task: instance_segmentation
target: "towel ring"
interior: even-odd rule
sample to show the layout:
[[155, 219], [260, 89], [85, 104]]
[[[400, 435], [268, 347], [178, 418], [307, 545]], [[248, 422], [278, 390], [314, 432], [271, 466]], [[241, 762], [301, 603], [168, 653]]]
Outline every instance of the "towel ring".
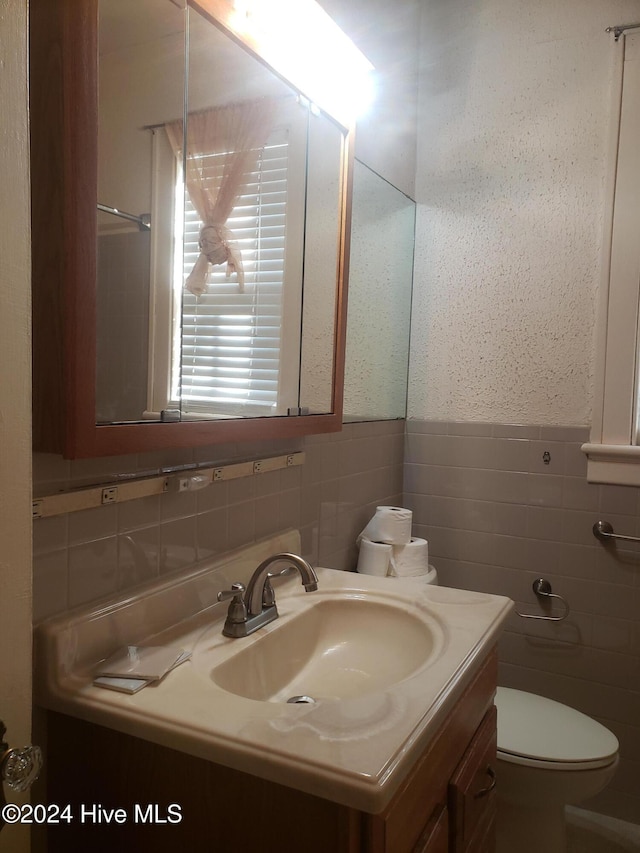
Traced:
[[554, 616], [526, 614], [515, 611], [517, 615], [522, 618], [533, 619], [548, 621], [561, 621], [567, 618], [570, 612], [569, 604], [562, 596], [552, 593], [552, 588], [550, 582], [543, 578], [538, 578], [533, 583], [532, 587], [533, 591], [537, 596], [551, 599], [555, 599], [562, 603], [565, 612], [559, 616]]

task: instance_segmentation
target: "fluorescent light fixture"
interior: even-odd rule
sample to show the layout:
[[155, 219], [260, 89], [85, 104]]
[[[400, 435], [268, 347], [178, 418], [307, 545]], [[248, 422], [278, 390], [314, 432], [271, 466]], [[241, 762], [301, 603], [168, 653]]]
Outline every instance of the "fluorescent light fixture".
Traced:
[[309, 99], [345, 125], [350, 124], [367, 109], [373, 99], [373, 66], [348, 37], [315, 0], [235, 0], [232, 27], [238, 34], [254, 42], [265, 60]]

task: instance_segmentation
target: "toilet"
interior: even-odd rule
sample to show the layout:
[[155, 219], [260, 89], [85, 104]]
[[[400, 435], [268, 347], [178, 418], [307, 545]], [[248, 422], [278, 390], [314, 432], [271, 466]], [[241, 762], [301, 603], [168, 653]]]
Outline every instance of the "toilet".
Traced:
[[[498, 805], [496, 853], [566, 853], [565, 805], [576, 804], [595, 795], [606, 787], [617, 769], [619, 744], [616, 736], [604, 726], [582, 713], [561, 703], [538, 695], [515, 689], [498, 687], [495, 702], [497, 709], [497, 788]], [[424, 583], [437, 584], [437, 575], [433, 566], [429, 566], [430, 574], [421, 579]]]
[[618, 740], [607, 728], [584, 714], [565, 705], [541, 696], [514, 689], [498, 687], [495, 703], [498, 714], [497, 790], [498, 794], [497, 853], [566, 853], [565, 805], [578, 803], [595, 795], [605, 787], [614, 775], [618, 762]]

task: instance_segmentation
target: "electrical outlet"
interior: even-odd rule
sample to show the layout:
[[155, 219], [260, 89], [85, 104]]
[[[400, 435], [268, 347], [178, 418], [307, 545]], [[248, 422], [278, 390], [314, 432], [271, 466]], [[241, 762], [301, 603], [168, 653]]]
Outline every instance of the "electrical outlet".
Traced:
[[37, 500], [32, 502], [32, 518], [36, 519], [42, 517], [42, 500]]
[[216, 481], [220, 481], [224, 479], [224, 470], [221, 468], [217, 468], [219, 469], [214, 469], [213, 476], [213, 480]]
[[253, 470], [254, 474], [263, 472], [262, 471], [262, 462], [260, 461], [256, 461], [253, 466]]
[[101, 498], [101, 502], [103, 505], [117, 502], [118, 488], [116, 487], [108, 487], [102, 489]]
[[295, 461], [293, 455], [288, 455], [286, 458], [286, 463], [287, 467], [293, 466]]

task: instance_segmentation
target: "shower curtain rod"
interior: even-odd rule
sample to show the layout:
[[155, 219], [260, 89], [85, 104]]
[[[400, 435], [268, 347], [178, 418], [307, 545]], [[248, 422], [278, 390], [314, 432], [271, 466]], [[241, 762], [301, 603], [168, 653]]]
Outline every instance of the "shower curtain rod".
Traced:
[[615, 42], [619, 41], [621, 35], [622, 35], [628, 30], [636, 29], [640, 29], [640, 22], [632, 24], [624, 25], [619, 25], [607, 27], [605, 31], [608, 32], [613, 32], [615, 37]]
[[151, 218], [150, 214], [142, 214], [138, 216], [118, 210], [116, 208], [99, 203], [97, 203], [97, 209], [103, 212], [137, 223], [140, 231], [150, 230], [151, 226]]

